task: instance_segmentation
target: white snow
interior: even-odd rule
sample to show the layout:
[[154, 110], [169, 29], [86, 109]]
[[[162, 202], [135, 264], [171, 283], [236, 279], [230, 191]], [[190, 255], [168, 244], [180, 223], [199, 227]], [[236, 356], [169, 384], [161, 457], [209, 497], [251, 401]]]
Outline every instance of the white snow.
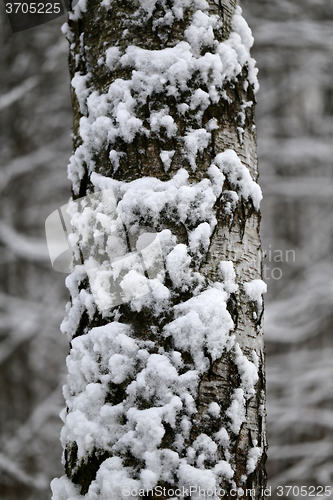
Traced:
[[78, 72], [76, 72], [74, 77], [73, 77], [71, 81], [71, 85], [74, 89], [79, 103], [81, 114], [85, 114], [87, 108], [86, 107], [86, 100], [90, 92], [90, 90], [87, 86], [87, 80], [88, 82], [91, 76], [90, 74], [84, 75], [83, 75]]
[[220, 413], [221, 410], [219, 404], [215, 402], [211, 402], [208, 408], [208, 413], [212, 415], [212, 416], [216, 418], [219, 417]]
[[192, 169], [194, 172], [196, 169], [196, 159], [198, 152], [202, 154], [207, 147], [211, 139], [211, 133], [204, 128], [200, 128], [195, 130], [191, 129], [185, 134], [184, 140], [186, 155], [188, 159]]
[[167, 137], [170, 138], [176, 134], [177, 130], [177, 126], [172, 118], [169, 114], [169, 109], [166, 107], [157, 112], [152, 112], [149, 119], [151, 131], [157, 133], [158, 135], [162, 127], [165, 129]]
[[246, 468], [246, 471], [248, 475], [252, 473], [255, 469], [258, 461], [262, 454], [263, 450], [256, 446], [254, 447], [253, 447], [249, 450]]
[[236, 358], [236, 362], [241, 379], [241, 387], [243, 388], [245, 397], [248, 399], [255, 394], [255, 385], [258, 381], [258, 373], [257, 366], [252, 362], [245, 356], [239, 346], [236, 342], [235, 348]]
[[81, 16], [82, 13], [86, 12], [87, 8], [87, 0], [78, 0], [74, 7], [73, 11], [69, 11], [69, 19], [72, 21], [78, 21], [78, 20]]
[[168, 255], [166, 261], [166, 268], [171, 280], [174, 287], [179, 289], [185, 292], [193, 281], [192, 273], [190, 268], [191, 258], [187, 252], [187, 246], [183, 244], [178, 244]]
[[78, 265], [76, 268], [76, 272], [69, 275], [66, 279], [66, 285], [70, 292], [72, 299], [72, 304], [68, 303], [66, 307], [66, 315], [60, 326], [62, 333], [66, 334], [70, 341], [75, 332], [79, 324], [82, 315], [85, 309], [85, 303], [86, 301], [83, 295], [79, 294], [78, 285], [87, 275], [82, 268], [80, 274]]
[[238, 5], [236, 8], [236, 15], [233, 16], [232, 21], [232, 27], [235, 33], [239, 35], [245, 48], [246, 52], [246, 60], [248, 67], [248, 81], [253, 86], [255, 94], [259, 89], [259, 85], [257, 77], [258, 70], [255, 66], [255, 62], [253, 58], [249, 57], [249, 53], [250, 49], [253, 45], [254, 39], [250, 30], [245, 20], [241, 14], [242, 10]]
[[221, 427], [219, 431], [214, 436], [218, 443], [222, 445], [225, 449], [226, 448], [228, 447], [230, 442], [230, 438], [228, 433], [226, 429], [223, 427]]
[[[215, 165], [211, 165], [208, 172], [210, 179], [205, 178], [196, 184], [189, 183], [187, 171], [180, 169], [171, 180], [165, 182], [152, 178], [143, 178], [127, 183], [110, 179], [94, 173], [91, 178], [97, 189], [103, 189], [95, 199], [78, 202], [71, 211], [72, 224], [79, 229], [82, 244], [90, 242], [92, 233], [96, 249], [105, 249], [101, 236], [106, 232], [108, 249], [105, 253], [115, 255], [113, 263], [119, 274], [124, 262], [117, 259], [117, 251], [122, 252], [121, 243], [116, 239], [123, 229], [119, 220], [129, 229], [141, 222], [158, 224], [161, 211], [167, 209], [169, 214], [175, 213], [175, 221], [180, 220], [194, 228], [188, 230], [189, 247], [179, 242], [169, 229], [159, 232], [160, 247], [166, 269], [174, 288], [172, 292], [162, 283], [150, 293], [132, 300], [136, 290], [135, 263], [131, 262], [126, 276], [121, 283], [133, 310], [139, 311], [146, 305], [156, 316], [171, 308], [170, 296], [178, 290], [192, 290], [194, 297], [173, 307], [174, 319], [163, 328], [161, 336], [172, 337], [176, 351], [169, 353], [150, 353], [154, 343], [132, 339], [130, 328], [115, 321], [104, 327], [95, 328], [83, 336], [74, 339], [68, 361], [69, 379], [65, 392], [69, 414], [65, 416], [65, 424], [62, 434], [63, 445], [75, 441], [78, 445], [78, 456], [83, 458], [95, 448], [112, 449], [118, 454], [128, 449], [135, 457], [144, 460], [148, 453], [150, 460], [156, 464], [154, 470], [147, 466], [139, 482], [140, 488], [145, 484], [153, 484], [155, 479], [167, 474], [160, 444], [165, 432], [165, 422], [174, 427], [179, 418], [183, 434], [173, 444], [180, 453], [185, 445], [184, 437], [191, 435], [191, 416], [196, 412], [195, 399], [200, 375], [207, 370], [211, 362], [234, 349], [236, 362], [241, 380], [241, 386], [235, 389], [230, 406], [226, 412], [231, 432], [237, 433], [246, 418], [245, 400], [252, 396], [258, 377], [256, 364], [244, 355], [232, 335], [234, 325], [226, 306], [230, 294], [238, 290], [232, 261], [220, 261], [219, 268], [222, 281], [205, 289], [203, 277], [191, 267], [193, 257], [199, 261], [207, 251], [212, 230], [215, 226], [214, 203], [222, 191], [225, 174]], [[62, 329], [73, 335], [84, 307], [89, 307], [93, 315], [95, 294], [104, 293], [107, 301], [109, 294], [107, 286], [100, 281], [94, 294], [78, 292], [78, 285], [85, 275], [81, 265], [77, 267], [82, 273], [68, 277], [68, 285], [72, 293], [73, 305]], [[185, 484], [185, 471], [203, 470], [206, 457], [212, 458], [217, 445], [225, 447], [225, 456], [229, 457], [228, 445], [229, 437], [226, 429], [221, 429], [206, 445], [205, 451], [197, 452], [193, 444], [194, 455], [192, 468], [185, 467], [186, 463], [179, 460], [178, 478]], [[111, 383], [120, 384], [129, 381], [124, 401], [114, 407], [104, 402]], [[228, 462], [218, 462], [203, 481], [217, 481], [219, 476], [232, 478], [232, 470]], [[181, 352], [190, 352], [193, 362], [187, 364], [187, 371], [180, 375], [179, 370], [185, 368]], [[217, 419], [220, 411], [218, 403], [212, 403], [207, 412]], [[149, 409], [138, 409], [137, 401], [149, 401]], [[90, 487], [92, 493], [99, 483], [99, 475]], [[76, 209], [80, 202], [84, 208], [80, 213]], [[126, 425], [118, 423], [122, 418], [126, 418]], [[256, 354], [252, 354], [253, 361], [257, 361]], [[103, 491], [109, 491], [109, 486], [105, 485]], [[98, 230], [95, 220], [103, 230]], [[114, 491], [120, 491], [116, 483]], [[86, 272], [92, 273], [96, 266]]]
[[109, 10], [111, 6], [111, 5], [113, 2], [113, 0], [102, 0], [101, 5], [107, 9], [105, 10]]
[[[257, 366], [245, 356], [237, 342], [234, 343], [235, 360], [241, 380], [240, 387], [236, 388], [234, 391], [230, 405], [225, 414], [230, 418], [230, 428], [235, 434], [239, 433], [241, 426], [246, 420], [246, 400], [251, 398], [255, 393], [255, 386], [259, 379]], [[252, 352], [252, 356], [255, 361], [257, 354], [256, 353]], [[223, 430], [221, 428], [222, 433], [221, 438], [225, 439]]]
[[106, 50], [105, 55], [105, 64], [111, 69], [109, 70], [113, 70], [115, 65], [119, 60], [121, 56], [121, 52], [119, 48], [120, 47], [115, 46], [114, 47], [110, 47]]
[[212, 233], [212, 229], [210, 225], [206, 222], [205, 222], [198, 225], [194, 230], [189, 233], [189, 248], [191, 252], [194, 256], [196, 263], [199, 264], [204, 256], [205, 256], [209, 248], [210, 242], [210, 238]]
[[208, 93], [199, 88], [200, 89], [196, 89], [191, 98], [190, 105], [190, 109], [194, 110], [199, 107], [200, 108], [205, 109], [209, 106], [210, 102], [210, 98]]
[[213, 193], [221, 192], [221, 183], [215, 184], [216, 176], [210, 180], [206, 178], [198, 183], [189, 183], [188, 179], [189, 175], [185, 169], [179, 169], [170, 181], [163, 181], [150, 177], [144, 177], [127, 183], [105, 178], [93, 172], [91, 179], [96, 188], [101, 189], [113, 188], [116, 197], [121, 199], [118, 204], [118, 211], [123, 222], [128, 227], [137, 224], [141, 219], [154, 226], [158, 226], [161, 212], [165, 209], [173, 220], [189, 224], [196, 224], [200, 222], [208, 222], [211, 227], [217, 225], [213, 207], [218, 197]]
[[234, 269], [234, 266], [232, 261], [221, 261], [218, 266], [218, 271], [221, 278], [223, 282], [224, 288], [228, 293], [234, 293], [238, 290], [238, 286], [235, 282], [236, 277]]
[[256, 209], [259, 209], [261, 198], [262, 200], [262, 193], [258, 184], [253, 180], [247, 167], [242, 164], [235, 151], [230, 149], [220, 153], [216, 156], [213, 163], [217, 165], [233, 185], [238, 188], [240, 195], [246, 200], [251, 198]]
[[[137, 340], [132, 337], [130, 326], [114, 322], [105, 326], [93, 328], [88, 334], [75, 338], [72, 342], [72, 348], [67, 360], [68, 370], [68, 384], [63, 388], [69, 413], [65, 417], [65, 425], [62, 431], [63, 446], [68, 442], [76, 442], [78, 446], [78, 459], [82, 458], [96, 449], [113, 449], [122, 450], [129, 449], [138, 458], [143, 457], [146, 451], [156, 451], [164, 434], [163, 421], [174, 427], [177, 414], [183, 409], [193, 414], [193, 399], [198, 383], [198, 374], [194, 371], [188, 371], [182, 375], [178, 375], [179, 353], [169, 356], [149, 353], [145, 346], [149, 347], [149, 343]], [[120, 384], [127, 380], [133, 380], [126, 388], [127, 399], [115, 406], [105, 402], [110, 383]], [[151, 408], [140, 410], [135, 407], [135, 400], [150, 400], [153, 404]], [[121, 417], [126, 415], [127, 425], [120, 424]], [[171, 362], [176, 359], [176, 366]]]
[[226, 414], [230, 419], [230, 429], [234, 432], [232, 433], [238, 434], [240, 430], [241, 426], [246, 420], [245, 402], [244, 393], [243, 389], [237, 387], [234, 391], [231, 404], [229, 408], [227, 409]]
[[[111, 147], [118, 137], [130, 143], [137, 134], [149, 135], [153, 133], [159, 136], [162, 130], [166, 130], [167, 138], [175, 137], [184, 143], [183, 157], [188, 160], [192, 169], [196, 170], [196, 158], [208, 145], [211, 139], [210, 131], [217, 126], [211, 123], [206, 130], [202, 125], [202, 117], [204, 112], [211, 103], [218, 103], [221, 98], [225, 98], [223, 91], [223, 84], [238, 77], [244, 66], [248, 66], [250, 83], [257, 89], [256, 70], [249, 52], [253, 42], [251, 32], [241, 15], [241, 9], [237, 8], [233, 20], [233, 29], [228, 40], [220, 43], [214, 37], [214, 28], [218, 29], [221, 21], [215, 16], [203, 11], [209, 6], [204, 1], [199, 3], [203, 10], [198, 7], [193, 14], [192, 22], [185, 32], [185, 38], [172, 47], [156, 50], [144, 49], [131, 45], [122, 56], [118, 46], [108, 47], [105, 53], [105, 63], [112, 70], [119, 66], [133, 68], [131, 79], [116, 79], [110, 86], [107, 93], [101, 95], [87, 88], [88, 75], [76, 74], [71, 83], [77, 94], [83, 116], [80, 122], [80, 132], [83, 142], [71, 158], [69, 168], [69, 176], [73, 183], [74, 193], [78, 192], [80, 179], [84, 176], [83, 162], [87, 164], [88, 171], [94, 171], [94, 163], [91, 152], [103, 147], [103, 141], [107, 140]], [[137, 116], [137, 109], [146, 103], [148, 97], [155, 93], [161, 93], [175, 97], [179, 113], [186, 114], [188, 109], [198, 109], [197, 116], [198, 128], [186, 128], [182, 137], [169, 110], [164, 104], [160, 109], [151, 110], [147, 121], [150, 125], [150, 130], [143, 126], [142, 120]], [[176, 1], [169, 16], [181, 17], [183, 7], [189, 6], [189, 2]], [[199, 84], [206, 85], [207, 91], [200, 88], [192, 89], [188, 85], [195, 73]], [[150, 15], [155, 5], [155, 0], [140, 2], [145, 11]], [[85, 8], [84, 0], [80, 0], [73, 10], [78, 13]], [[211, 52], [201, 55], [201, 48], [209, 48]], [[164, 169], [168, 169], [168, 160], [164, 155]], [[190, 91], [189, 96], [184, 99], [183, 91]], [[254, 203], [258, 206], [258, 192]]]
[[176, 347], [181, 350], [190, 352], [194, 363], [195, 369], [202, 373], [206, 371], [209, 365], [209, 360], [204, 354], [204, 348], [206, 348], [213, 361], [221, 357], [224, 349], [230, 349], [233, 343], [233, 337], [230, 337], [229, 332], [233, 329], [234, 325], [229, 313], [226, 308], [227, 294], [221, 290], [214, 288], [209, 288], [198, 295], [181, 304], [176, 305], [174, 308], [176, 319], [170, 323], [164, 328], [163, 332], [166, 337], [172, 336]]
[[164, 169], [166, 173], [169, 169], [171, 165], [173, 156], [174, 156], [175, 152], [175, 150], [168, 151], [166, 150], [162, 150], [160, 154], [160, 157], [162, 161], [164, 168]]
[[266, 284], [263, 280], [257, 279], [243, 284], [245, 292], [250, 300], [256, 302], [257, 302], [258, 308], [262, 308], [262, 295], [267, 292], [267, 286]]
[[73, 43], [73, 33], [68, 23], [66, 22], [61, 26], [61, 30], [64, 35], [65, 35], [71, 45], [72, 41]]
[[218, 16], [215, 15], [211, 16], [201, 11], [203, 10], [199, 10], [194, 13], [193, 18], [192, 24], [186, 29], [184, 34], [186, 39], [190, 44], [196, 57], [200, 57], [201, 49], [204, 47], [208, 47], [212, 48], [216, 43], [214, 35], [213, 29], [218, 27], [221, 28], [222, 23]]
[[[116, 141], [121, 140], [131, 144], [136, 135], [156, 136], [182, 146], [184, 166], [196, 171], [198, 158], [210, 147], [212, 132], [219, 126], [215, 118], [203, 124], [203, 116], [208, 107], [226, 98], [224, 85], [237, 79], [245, 66], [249, 70], [248, 82], [257, 90], [256, 69], [249, 53], [254, 39], [237, 6], [228, 40], [219, 42], [213, 33], [221, 28], [220, 18], [209, 13], [209, 4], [204, 0], [174, 0], [162, 19], [153, 19], [153, 26], [171, 26], [175, 19], [183, 19], [184, 9], [193, 8], [192, 19], [181, 40], [173, 46], [158, 50], [147, 50], [131, 45], [123, 53], [118, 46], [108, 47], [100, 59], [111, 70], [126, 68], [131, 76], [127, 79], [116, 78], [102, 95], [90, 86], [90, 76], [77, 73], [72, 80], [82, 115], [79, 130], [82, 142], [71, 158], [68, 169], [75, 195], [79, 192], [80, 182], [87, 173], [97, 194], [70, 204], [71, 222], [85, 262], [75, 267], [67, 282], [73, 300], [61, 329], [72, 339], [84, 310], [92, 317], [98, 309], [102, 311], [128, 300], [132, 311], [140, 312], [146, 306], [153, 316], [164, 318], [166, 311], [173, 316], [165, 326], [147, 326], [147, 338], [170, 339], [173, 349], [169, 352], [152, 340], [140, 340], [129, 325], [121, 323], [121, 312], [110, 313], [110, 322], [73, 339], [71, 351], [67, 359], [68, 379], [64, 389], [68, 413], [63, 412], [64, 424], [61, 437], [63, 446], [77, 442], [79, 459], [84, 459], [97, 448], [119, 455], [103, 461], [85, 496], [85, 500], [116, 500], [126, 497], [123, 492], [124, 484], [136, 490], [153, 488], [160, 481], [173, 481], [175, 475], [179, 487], [198, 484], [204, 490], [213, 489], [224, 479], [231, 480], [234, 474], [228, 448], [233, 433], [237, 434], [246, 418], [246, 401], [253, 396], [258, 377], [256, 352], [252, 353], [253, 362], [242, 352], [233, 335], [234, 324], [226, 306], [231, 294], [239, 291], [232, 261], [220, 262], [218, 268], [221, 283], [210, 281], [197, 271], [209, 248], [216, 221], [215, 203], [222, 194], [225, 178], [233, 187], [231, 198], [235, 204], [240, 197], [259, 208], [261, 193], [248, 168], [232, 149], [217, 154], [199, 182], [191, 182], [189, 171], [180, 167], [168, 182], [147, 176], [128, 182], [117, 181], [95, 172], [94, 156], [107, 148], [114, 171], [118, 169], [122, 153], [116, 151]], [[226, 413], [230, 423], [211, 436], [202, 433], [189, 447], [185, 440], [190, 438], [201, 376], [225, 353], [234, 354], [241, 385], [235, 389]], [[53, 500], [78, 500], [83, 497], [67, 478], [52, 481]], [[155, 244], [148, 248], [127, 248], [127, 241], [143, 225], [156, 232]], [[148, 109], [145, 127], [139, 110], [153, 94], [171, 96], [176, 102], [176, 111], [155, 99], [157, 106]], [[161, 220], [165, 212], [172, 224], [182, 224], [188, 239], [188, 245], [169, 230], [162, 227]], [[125, 466], [122, 457], [128, 452], [143, 464], [140, 474], [134, 481], [132, 468]], [[162, 169], [169, 171], [176, 151], [166, 146], [159, 153]], [[243, 286], [250, 299], [260, 301], [263, 287], [255, 280]], [[173, 450], [160, 447], [168, 425], [177, 430]], [[139, 0], [138, 15], [152, 16], [157, 0]], [[183, 131], [177, 127], [174, 112], [186, 118], [189, 112], [196, 117]], [[217, 401], [208, 406], [206, 419], [218, 419], [222, 414]], [[114, 406], [106, 401], [114, 388], [123, 390], [123, 400]], [[80, 0], [69, 17], [75, 22], [86, 9], [86, 0]], [[255, 446], [248, 454], [247, 473], [251, 472], [259, 455]], [[91, 289], [79, 291], [79, 285], [88, 276]], [[190, 299], [178, 304], [179, 292], [189, 293]], [[149, 280], [144, 278], [139, 250], [147, 268]], [[218, 446], [223, 447], [226, 460], [219, 460]], [[112, 0], [103, 0], [102, 5], [108, 10]], [[190, 82], [195, 75], [197, 88]], [[111, 286], [116, 281], [116, 290]]]

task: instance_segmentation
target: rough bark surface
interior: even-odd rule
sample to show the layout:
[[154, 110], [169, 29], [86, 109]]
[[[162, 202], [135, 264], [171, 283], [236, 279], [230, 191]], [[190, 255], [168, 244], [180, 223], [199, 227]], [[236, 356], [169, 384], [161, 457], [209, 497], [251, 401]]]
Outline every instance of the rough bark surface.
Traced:
[[[235, 496], [230, 490], [239, 488], [253, 490], [247, 497], [258, 500], [264, 498], [266, 449], [264, 352], [262, 332], [262, 301], [257, 292], [251, 295], [244, 284], [261, 281], [261, 248], [259, 235], [260, 213], [254, 199], [241, 193], [236, 197], [238, 178], [225, 170], [223, 187], [213, 206], [217, 222], [211, 233], [208, 246], [201, 259], [192, 258], [190, 269], [200, 274], [206, 288], [213, 283], [224, 282], [219, 270], [220, 261], [232, 262], [237, 286], [229, 290], [226, 307], [234, 326], [230, 332], [242, 352], [240, 359], [235, 348], [226, 349], [218, 359], [205, 352], [210, 367], [200, 373], [195, 402], [196, 410], [190, 418], [190, 432], [186, 435], [177, 416], [175, 424], [164, 422], [164, 434], [159, 447], [173, 452], [199, 470], [210, 471], [218, 463], [228, 463], [233, 471], [232, 477], [222, 473], [216, 485], [225, 490], [224, 498], [243, 498], [241, 490]], [[150, 133], [135, 133], [131, 141], [118, 136], [111, 145], [107, 140], [93, 152], [89, 165], [83, 155], [79, 174], [73, 182], [73, 200], [96, 191], [91, 172], [126, 183], [145, 177], [154, 177], [164, 182], [171, 180], [181, 168], [188, 172], [191, 186], [207, 178], [207, 170], [219, 154], [232, 149], [250, 174], [253, 181], [257, 181], [256, 133], [254, 123], [254, 85], [249, 76], [249, 67], [245, 63], [232, 78], [225, 78], [220, 91], [220, 98], [205, 107], [198, 126], [197, 109], [189, 109], [182, 115], [178, 110], [179, 99], [162, 91], [153, 93], [136, 110], [136, 116]], [[144, 11], [140, 2], [113, 1], [109, 10], [95, 0], [89, 0], [79, 16], [70, 16], [67, 34], [70, 44], [70, 70], [72, 78], [79, 74], [87, 77], [88, 96], [95, 91], [104, 95], [117, 79], [128, 80], [132, 78], [133, 65], [116, 65], [111, 69], [104, 63], [107, 48], [118, 46], [122, 55], [130, 45], [153, 51], [171, 48], [184, 39], [184, 33], [191, 23], [195, 12], [205, 7], [205, 12], [222, 20], [221, 26], [213, 29], [215, 40], [220, 43], [229, 39], [236, 7], [234, 0], [210, 1], [199, 4], [189, 2], [183, 10], [183, 16], [174, 16], [173, 23], [157, 23], [169, 12], [174, 2], [156, 2], [151, 12]], [[177, 289], [167, 271], [164, 283], [172, 292], [169, 311], [158, 316], [147, 307], [135, 310], [126, 302], [105, 314], [96, 308], [93, 315], [82, 305], [75, 327], [68, 333], [72, 339], [89, 334], [92, 328], [100, 327], [114, 321], [131, 326], [132, 336], [141, 342], [152, 341], [151, 353], [171, 353], [175, 348], [174, 338], [160, 333], [175, 320], [175, 307], [198, 295], [198, 291]], [[183, 485], [174, 470], [167, 480], [158, 478], [150, 483], [142, 480], [143, 461], [130, 451], [119, 451], [111, 446], [104, 449], [95, 448], [83, 458], [78, 452], [78, 443], [64, 438], [66, 476], [76, 488], [61, 495], [54, 485], [54, 499], [77, 498], [90, 492], [102, 464], [113, 456], [120, 456], [129, 476], [143, 484], [172, 488]], [[257, 371], [254, 388], [244, 399], [245, 416], [238, 429], [230, 424], [230, 410], [237, 390], [245, 384], [241, 366], [245, 357]], [[189, 245], [189, 234], [197, 226], [187, 220], [183, 223], [165, 210], [155, 225], [156, 232], [168, 229], [177, 238], [177, 245]], [[195, 169], [191, 155], [184, 153], [184, 137], [188, 130], [206, 129], [213, 118], [215, 122], [208, 145], [200, 148], [195, 156]], [[90, 115], [82, 103], [82, 96], [72, 86], [72, 97], [74, 116], [73, 136], [74, 154], [84, 143], [81, 118]], [[201, 436], [214, 437], [222, 427], [228, 431], [228, 445], [219, 442], [211, 457], [203, 448], [199, 462], [200, 446], [195, 444]], [[177, 133], [172, 135], [163, 125], [156, 133], [151, 129], [151, 113], [165, 107], [177, 128]], [[106, 402], [109, 406], [121, 404], [127, 397], [128, 381], [110, 384]], [[181, 97], [184, 103], [199, 88], [208, 93], [208, 86], [194, 73]], [[186, 373], [194, 367], [191, 353], [183, 350], [181, 354], [184, 364], [179, 373]], [[170, 167], [165, 169], [160, 151], [174, 151]], [[150, 399], [137, 402], [137, 408], [143, 410], [155, 405]], [[89, 282], [83, 277], [77, 289], [89, 291]], [[120, 153], [117, 166], [110, 158], [111, 150]], [[197, 449], [197, 462], [188, 458], [190, 449]], [[94, 489], [96, 495], [88, 498], [107, 498], [101, 489]], [[219, 415], [212, 416], [211, 403], [218, 403]], [[177, 438], [184, 433], [184, 444], [179, 448]], [[168, 494], [155, 495], [150, 498], [169, 498]], [[256, 450], [256, 457], [251, 463], [251, 450]], [[201, 45], [200, 55], [209, 50]], [[218, 493], [212, 498], [223, 498]]]

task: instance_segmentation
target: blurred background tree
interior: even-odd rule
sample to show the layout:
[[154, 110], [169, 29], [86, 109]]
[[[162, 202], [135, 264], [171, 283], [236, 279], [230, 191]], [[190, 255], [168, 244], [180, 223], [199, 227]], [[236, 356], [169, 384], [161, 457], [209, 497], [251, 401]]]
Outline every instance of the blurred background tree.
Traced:
[[[255, 46], [252, 52], [258, 63], [261, 88], [258, 95], [257, 118], [260, 183], [264, 192], [262, 234], [268, 289], [265, 318], [267, 370], [269, 458], [267, 463], [270, 485], [333, 485], [333, 340], [331, 336], [333, 321], [333, 213], [333, 4], [327, 0], [242, 0], [244, 15], [253, 30]], [[12, 35], [2, 2], [0, 8], [0, 114], [0, 214], [0, 487], [2, 500], [46, 500], [50, 498], [49, 480], [63, 473], [59, 437], [61, 422], [58, 415], [64, 404], [61, 389], [64, 379], [68, 343], [58, 330], [68, 298], [63, 275], [53, 271], [48, 259], [44, 233], [44, 221], [51, 212], [68, 201], [71, 192], [65, 169], [71, 152], [72, 111], [70, 106], [67, 43], [60, 30], [64, 17], [33, 29]]]
[[64, 382], [65, 358], [68, 351], [68, 341], [60, 333], [59, 326], [64, 314], [64, 306], [68, 299], [64, 281], [65, 275], [54, 272], [49, 262], [44, 231], [45, 218], [69, 199], [70, 185], [66, 173], [66, 167], [71, 150], [71, 131], [72, 117], [69, 93], [69, 78], [67, 61], [68, 43], [60, 31], [64, 17], [33, 29], [13, 34], [1, 2], [0, 31], [1, 44], [0, 55], [0, 136], [0, 192], [0, 282], [0, 495], [1, 499], [46, 499], [51, 497], [49, 482], [56, 472], [62, 472], [59, 436], [61, 425], [58, 415], [63, 403], [61, 388]]
[[[258, 95], [257, 118], [260, 183], [264, 193], [262, 231], [263, 248], [267, 253], [266, 261], [268, 292], [266, 296], [265, 327], [267, 360], [268, 426], [269, 454], [268, 464], [269, 483], [274, 487], [278, 485], [333, 485], [333, 479], [333, 364], [332, 360], [333, 292], [333, 168], [333, 3], [323, 0], [243, 0], [244, 14], [252, 28], [255, 39], [253, 54], [258, 64], [261, 89]], [[283, 272], [281, 279], [275, 279], [270, 273], [276, 266]], [[273, 262], [278, 256], [279, 249], [284, 262]], [[294, 249], [294, 256], [285, 252]]]

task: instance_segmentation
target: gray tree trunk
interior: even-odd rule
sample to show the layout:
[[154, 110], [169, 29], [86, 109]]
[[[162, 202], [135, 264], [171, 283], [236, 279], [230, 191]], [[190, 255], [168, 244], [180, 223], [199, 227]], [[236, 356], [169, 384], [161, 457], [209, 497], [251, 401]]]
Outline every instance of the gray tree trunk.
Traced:
[[[68, 359], [69, 377], [65, 392], [67, 404], [62, 435], [66, 476], [52, 481], [53, 499], [113, 499], [147, 497], [168, 499], [184, 493], [185, 498], [203, 497], [203, 490], [213, 498], [242, 498], [247, 488], [247, 498], [264, 499], [266, 446], [264, 353], [261, 323], [265, 286], [261, 279], [261, 248], [259, 234], [261, 192], [257, 181], [256, 135], [254, 113], [256, 71], [249, 52], [253, 39], [234, 0], [138, 0], [133, 2], [110, 0], [79, 0], [64, 30], [70, 43], [70, 65], [74, 119], [74, 151], [69, 167], [74, 199], [112, 188], [128, 239], [133, 227], [148, 226], [158, 232], [165, 269], [163, 284], [146, 295], [109, 307], [100, 307], [88, 274], [81, 266], [67, 279], [72, 302], [61, 329], [68, 334], [72, 348]], [[101, 284], [102, 292], [109, 294], [111, 289]]]

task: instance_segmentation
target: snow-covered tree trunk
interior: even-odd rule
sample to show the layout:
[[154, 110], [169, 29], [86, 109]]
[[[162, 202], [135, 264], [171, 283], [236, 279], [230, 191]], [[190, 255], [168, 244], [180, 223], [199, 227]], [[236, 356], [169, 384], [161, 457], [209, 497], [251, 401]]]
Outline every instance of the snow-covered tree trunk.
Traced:
[[[101, 499], [190, 497], [243, 498], [247, 488], [246, 498], [264, 499], [266, 446], [264, 353], [261, 323], [265, 285], [261, 280], [261, 250], [259, 234], [261, 192], [257, 181], [256, 132], [254, 121], [255, 92], [258, 88], [255, 65], [249, 53], [254, 39], [234, 0], [102, 0], [79, 0], [63, 29], [69, 41], [74, 117], [74, 151], [69, 167], [74, 200], [101, 192], [87, 207], [72, 213], [85, 261], [95, 254], [102, 237], [105, 253], [117, 252], [119, 231], [114, 223], [113, 199], [130, 248], [131, 236], [147, 226], [156, 232], [163, 257], [163, 270], [148, 279], [151, 292], [137, 295], [143, 279], [137, 268], [128, 268], [118, 284], [123, 300], [113, 306], [110, 282], [116, 268], [104, 263], [93, 272], [79, 263], [66, 281], [71, 293], [71, 304], [61, 328], [71, 341], [62, 438], [66, 475], [52, 482], [53, 500]], [[89, 239], [91, 256], [84, 245]]]

